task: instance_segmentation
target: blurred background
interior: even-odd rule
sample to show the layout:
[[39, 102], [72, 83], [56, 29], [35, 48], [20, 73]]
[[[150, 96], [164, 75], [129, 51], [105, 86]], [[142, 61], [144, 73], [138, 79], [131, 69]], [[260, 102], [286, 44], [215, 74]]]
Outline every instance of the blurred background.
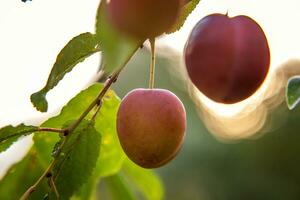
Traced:
[[[277, 1], [265, 0], [202, 0], [188, 19], [181, 31], [159, 39], [157, 54], [156, 87], [166, 88], [174, 92], [183, 102], [187, 111], [187, 122], [188, 128], [185, 143], [182, 150], [173, 162], [157, 170], [165, 184], [167, 200], [190, 200], [275, 199], [300, 199], [300, 158], [298, 154], [300, 139], [300, 108], [289, 112], [284, 101], [284, 87], [289, 77], [300, 73], [300, 27], [296, 25], [300, 18], [300, 2], [296, 0]], [[45, 82], [58, 52], [70, 38], [83, 32], [94, 30], [94, 20], [99, 0], [74, 0], [34, 0], [25, 4], [18, 0], [0, 2], [0, 23], [1, 27], [0, 40], [0, 91], [2, 95], [0, 102], [0, 126], [22, 122], [36, 124], [53, 115], [73, 96], [98, 77], [94, 76], [98, 70], [100, 55], [92, 56], [72, 71], [72, 77], [68, 76], [47, 96], [50, 105], [48, 114], [41, 114], [32, 107], [29, 98], [30, 94], [41, 88]], [[207, 99], [193, 87], [187, 79], [182, 56], [185, 42], [192, 28], [202, 17], [214, 12], [227, 13], [231, 16], [243, 14], [254, 18], [263, 28], [268, 38], [272, 57], [270, 73], [267, 80], [257, 93], [246, 101], [229, 106], [214, 103]], [[122, 97], [133, 88], [148, 86], [148, 70], [150, 58], [147, 42], [144, 48], [139, 50], [121, 75], [114, 88], [118, 95]], [[23, 157], [31, 142], [31, 138], [25, 138], [0, 156], [0, 177], [11, 164]]]
[[[300, 126], [300, 109], [289, 111], [284, 101], [284, 86], [286, 79], [297, 68], [300, 73], [300, 62], [295, 60], [282, 65], [276, 72], [275, 76], [277, 89], [269, 96], [253, 109], [247, 106], [234, 116], [224, 117], [208, 112], [205, 106], [198, 106], [197, 99], [193, 99], [187, 89], [186, 81], [175, 72], [181, 67], [180, 54], [169, 49], [159, 49], [159, 51], [168, 52], [168, 55], [159, 56], [157, 61], [156, 86], [173, 91], [184, 103], [187, 113], [187, 125], [188, 129], [184, 146], [177, 158], [167, 165], [156, 171], [162, 176], [166, 189], [166, 199], [179, 200], [186, 200], [253, 199], [257, 200], [276, 199], [300, 199], [300, 175], [299, 170], [300, 160], [298, 153], [300, 138], [299, 132]], [[148, 77], [149, 51], [145, 48], [137, 54], [120, 77], [114, 89], [121, 97], [134, 88], [148, 86]], [[231, 129], [235, 134], [231, 138]], [[225, 126], [227, 130], [222, 130]]]

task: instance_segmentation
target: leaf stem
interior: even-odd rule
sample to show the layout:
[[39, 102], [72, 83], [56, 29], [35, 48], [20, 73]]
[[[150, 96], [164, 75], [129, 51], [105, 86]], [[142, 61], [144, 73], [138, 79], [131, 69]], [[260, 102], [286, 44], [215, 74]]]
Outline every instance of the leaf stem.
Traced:
[[102, 106], [103, 102], [101, 100], [98, 105], [96, 110], [91, 119], [93, 121], [95, 121], [96, 117]]
[[4, 138], [0, 139], [0, 143], [5, 141], [11, 138], [21, 135], [28, 133], [40, 132], [44, 131], [49, 132], [64, 133], [65, 131], [64, 129], [48, 128], [40, 127], [37, 127], [24, 131], [11, 135], [8, 136]]
[[149, 38], [151, 49], [151, 55], [150, 70], [149, 88], [152, 89], [154, 88], [155, 76], [155, 57], [156, 59], [155, 54], [156, 54], [155, 51], [155, 38], [153, 39], [154, 38], [150, 39]]
[[52, 132], [60, 133], [64, 133], [66, 131], [63, 129], [50, 128], [44, 127], [39, 127], [37, 131]]

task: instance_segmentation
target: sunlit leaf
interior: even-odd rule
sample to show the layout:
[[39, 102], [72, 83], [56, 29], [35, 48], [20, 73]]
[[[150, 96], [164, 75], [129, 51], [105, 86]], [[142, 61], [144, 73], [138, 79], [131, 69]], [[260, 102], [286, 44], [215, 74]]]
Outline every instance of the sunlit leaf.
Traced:
[[104, 61], [104, 66], [105, 66], [103, 70], [108, 73], [109, 73], [118, 69], [127, 63], [128, 61], [136, 51], [140, 47], [144, 41], [140, 41], [126, 37], [121, 33], [114, 28], [109, 21], [107, 16], [106, 1], [101, 1], [100, 6], [99, 4], [98, 12], [96, 20], [96, 33], [102, 47], [102, 54]]
[[8, 148], [19, 138], [23, 136], [29, 135], [33, 132], [37, 130], [39, 128], [32, 126], [27, 126], [23, 124], [17, 125], [19, 126], [14, 127], [10, 125], [2, 128], [1, 130], [0, 128], [0, 153]]
[[177, 21], [169, 31], [166, 32], [169, 34], [178, 31], [184, 24], [187, 18], [196, 7], [200, 1], [201, 0], [190, 0], [186, 3], [185, 3], [182, 9], [179, 17]]
[[67, 73], [71, 71], [77, 63], [84, 61], [88, 57], [95, 53], [100, 51], [100, 49], [96, 36], [90, 33], [83, 33], [78, 36], [74, 37], [61, 51], [58, 55], [55, 63], [50, 74], [47, 82], [45, 87], [38, 92], [31, 95], [31, 100], [33, 104], [38, 110], [42, 112], [46, 112], [48, 108], [48, 104], [46, 98], [46, 94], [60, 82]]
[[[120, 168], [122, 164], [124, 158], [124, 154], [119, 143], [116, 132], [116, 115], [120, 102], [120, 100], [112, 90], [109, 90], [103, 100], [102, 107], [96, 118], [95, 123], [96, 130], [100, 132], [102, 136], [101, 155], [96, 168], [99, 176], [105, 176], [110, 175], [117, 172]], [[62, 110], [60, 114], [46, 121], [46, 122], [41, 125], [45, 127], [59, 128], [63, 127], [66, 122], [69, 121], [78, 119], [78, 118], [88, 106], [95, 98], [102, 89], [102, 84], [97, 83], [91, 86], [87, 89], [83, 91], [71, 100], [67, 104]], [[55, 144], [60, 138], [55, 134], [43, 133], [39, 133], [34, 136], [35, 145], [41, 154], [43, 162], [47, 163], [51, 160], [51, 156], [52, 150]], [[93, 111], [86, 117], [91, 118]]]
[[[105, 199], [131, 199], [158, 200], [163, 199], [164, 195], [164, 189], [161, 181], [157, 175], [151, 170], [142, 168], [138, 166], [131, 161], [127, 158], [126, 158], [123, 165], [122, 169], [116, 174], [112, 176], [107, 177], [103, 179], [103, 186], [101, 194], [105, 195]], [[121, 194], [127, 197], [125, 198], [121, 198]]]
[[163, 199], [164, 193], [164, 191], [162, 183], [159, 177], [151, 170], [142, 168], [138, 166], [128, 159], [125, 159], [123, 169], [123, 171], [126, 175], [129, 181], [133, 183], [133, 184], [142, 195], [145, 199], [150, 200], [159, 200]]
[[[116, 115], [120, 102], [120, 100], [113, 91], [109, 90], [103, 100], [102, 107], [95, 120], [95, 127], [97, 131], [99, 131], [102, 136], [102, 142], [100, 150], [100, 155], [97, 161], [96, 167], [92, 176], [96, 178], [94, 181], [96, 184], [101, 176], [106, 176], [114, 174], [118, 172], [123, 164], [124, 154], [119, 143], [116, 132]], [[45, 127], [59, 128], [64, 127], [64, 124], [68, 121], [72, 121], [77, 119], [95, 98], [102, 89], [102, 84], [96, 83], [80, 93], [75, 97], [64, 107], [59, 115], [52, 118], [41, 125]], [[52, 158], [51, 155], [53, 149], [55, 145], [61, 138], [56, 134], [50, 134], [45, 132], [34, 135], [34, 145], [39, 151], [38, 157], [43, 166], [48, 166]], [[95, 188], [90, 188], [90, 191], [82, 191], [88, 193], [93, 192]], [[92, 118], [93, 110], [87, 117], [86, 119]], [[77, 198], [80, 194], [73, 198]]]
[[294, 76], [296, 77], [292, 77], [288, 82], [288, 84], [286, 90], [286, 98], [287, 104], [289, 108], [289, 109], [293, 109], [299, 104], [300, 100], [300, 76]]
[[105, 179], [105, 184], [107, 192], [107, 195], [110, 200], [121, 200], [119, 199], [126, 200], [138, 200], [136, 199], [134, 194], [131, 190], [128, 183], [127, 183], [122, 175], [118, 174], [116, 174]]
[[97, 130], [101, 130], [101, 133], [103, 137], [101, 148], [100, 158], [97, 163], [96, 172], [95, 176], [102, 177], [109, 176], [118, 172], [122, 166], [123, 161], [125, 156], [121, 147], [117, 136], [116, 127], [116, 119], [118, 108], [120, 103], [120, 99], [116, 96], [114, 92], [109, 91], [104, 99], [102, 108], [97, 116], [95, 126]]
[[[75, 130], [75, 131], [66, 138], [61, 152], [56, 159], [57, 161], [53, 169], [53, 179], [61, 199], [69, 199], [83, 184], [87, 182], [91, 175], [96, 165], [97, 160], [100, 152], [101, 139], [101, 135], [94, 129], [94, 124], [88, 121], [82, 121], [80, 125]], [[55, 196], [54, 191], [50, 195]]]
[[98, 178], [92, 175], [89, 179], [87, 183], [86, 183], [72, 196], [71, 200], [96, 200], [96, 194], [95, 196], [96, 190], [96, 186], [99, 180], [98, 179]]

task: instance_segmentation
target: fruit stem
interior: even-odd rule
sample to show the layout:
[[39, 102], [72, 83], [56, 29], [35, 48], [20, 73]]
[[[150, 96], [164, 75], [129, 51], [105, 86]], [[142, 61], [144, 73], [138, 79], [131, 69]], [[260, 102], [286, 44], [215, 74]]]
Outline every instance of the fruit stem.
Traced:
[[153, 39], [149, 39], [151, 48], [151, 55], [150, 70], [149, 88], [152, 89], [154, 88], [155, 74], [155, 56], [156, 58], [155, 53], [155, 38], [151, 38]]

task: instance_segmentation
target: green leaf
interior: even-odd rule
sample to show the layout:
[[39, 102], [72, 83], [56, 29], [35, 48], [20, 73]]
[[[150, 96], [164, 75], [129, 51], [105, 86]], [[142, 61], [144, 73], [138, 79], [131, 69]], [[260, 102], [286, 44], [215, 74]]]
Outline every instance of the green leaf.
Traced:
[[297, 76], [290, 78], [287, 85], [286, 92], [286, 99], [288, 107], [288, 108], [292, 110], [293, 109], [299, 104], [300, 100], [300, 76]]
[[[19, 199], [28, 188], [35, 183], [38, 178], [42, 175], [44, 169], [39, 162], [37, 158], [36, 152], [33, 147], [28, 154], [19, 162], [11, 167], [3, 178], [0, 182], [0, 199], [7, 200], [14, 200]], [[44, 194], [48, 192], [48, 187], [46, 183], [42, 182], [34, 193], [33, 192], [30, 199], [34, 200], [38, 200], [43, 199]]]
[[42, 112], [46, 112], [48, 108], [48, 104], [46, 98], [46, 94], [58, 84], [60, 80], [62, 80], [64, 76], [74, 68], [78, 63], [84, 61], [88, 57], [95, 53], [100, 51], [100, 48], [97, 39], [95, 35], [90, 33], [83, 33], [73, 38], [61, 51], [58, 55], [55, 63], [50, 74], [47, 82], [45, 87], [38, 92], [31, 95], [31, 100], [33, 104], [38, 110]]
[[179, 17], [177, 21], [169, 31], [167, 31], [167, 34], [170, 34], [175, 32], [179, 30], [184, 24], [187, 18], [190, 14], [196, 7], [200, 1], [201, 0], [191, 0], [186, 3], [185, 4], [182, 9]]
[[[95, 120], [95, 124], [96, 130], [100, 132], [102, 136], [101, 152], [100, 157], [97, 162], [96, 172], [95, 176], [107, 176], [118, 172], [121, 168], [124, 157], [125, 157], [122, 149], [119, 143], [116, 131], [116, 116], [120, 101], [120, 100], [112, 90], [109, 90], [104, 97], [102, 107]], [[75, 97], [64, 107], [59, 115], [48, 120], [42, 124], [42, 127], [46, 127], [59, 128], [63, 127], [66, 121], [76, 120], [96, 97], [102, 88], [102, 84], [97, 83], [91, 86], [87, 89], [83, 91]], [[40, 153], [39, 155], [43, 163], [48, 163], [51, 159], [51, 153], [54, 146], [60, 139], [56, 134], [42, 133], [34, 135], [35, 146], [36, 146]], [[87, 116], [87, 120], [92, 117], [93, 112]]]
[[127, 158], [124, 162], [123, 170], [122, 170], [124, 173], [142, 195], [145, 199], [150, 200], [159, 200], [163, 199], [164, 193], [164, 191], [162, 183], [158, 176], [151, 170], [142, 168], [138, 166], [128, 159]]
[[119, 142], [116, 129], [116, 117], [120, 102], [120, 99], [116, 96], [114, 92], [109, 91], [103, 100], [103, 105], [99, 113], [96, 118], [95, 122], [96, 122], [95, 126], [97, 130], [101, 130], [103, 138], [100, 157], [97, 163], [96, 169], [95, 176], [100, 177], [104, 177], [112, 175], [117, 173], [121, 169], [125, 156]]
[[0, 153], [4, 151], [12, 145], [16, 140], [22, 136], [30, 135], [33, 132], [38, 130], [38, 127], [31, 126], [27, 126], [23, 124], [17, 125], [19, 126], [14, 127], [10, 125], [2, 128], [1, 130], [0, 128]]
[[72, 196], [71, 200], [95, 200], [96, 198], [96, 186], [98, 182], [98, 178], [92, 175], [89, 179], [87, 183], [86, 183]]
[[157, 175], [151, 170], [142, 168], [138, 166], [128, 159], [125, 159], [122, 169], [119, 173], [112, 176], [107, 177], [103, 179], [104, 185], [103, 191], [101, 191], [103, 195], [106, 195], [104, 199], [110, 199], [114, 200], [123, 199], [130, 199], [128, 200], [136, 199], [155, 200], [159, 200], [163, 199], [164, 194], [164, 190], [161, 181]]
[[96, 20], [96, 34], [101, 44], [102, 48], [102, 54], [104, 61], [103, 60], [105, 66], [103, 70], [107, 73], [117, 70], [125, 65], [141, 45], [142, 45], [145, 40], [141, 41], [126, 37], [121, 33], [114, 28], [109, 21], [107, 15], [106, 1], [101, 1], [100, 6], [99, 4], [98, 12]]
[[110, 196], [106, 199], [115, 200], [121, 200], [119, 199], [126, 200], [136, 200], [135, 196], [134, 198], [134, 193], [130, 190], [129, 185], [125, 180], [124, 177], [119, 174], [116, 174], [105, 179], [105, 184], [107, 191], [108, 189], [108, 194], [106, 195]]
[[[61, 199], [69, 199], [83, 184], [87, 182], [91, 175], [96, 165], [97, 159], [99, 155], [100, 151], [101, 139], [101, 135], [96, 131], [92, 122], [88, 121], [82, 121], [80, 125], [75, 130], [75, 131], [65, 138], [65, 142], [61, 151], [61, 154], [55, 159], [59, 159], [54, 166], [53, 171], [53, 179]], [[55, 196], [54, 192], [50, 195]]]
[[103, 101], [102, 107], [96, 118], [95, 122], [95, 126], [97, 130], [101, 130], [102, 136], [102, 141], [100, 153], [100, 157], [98, 159], [96, 167], [93, 174], [88, 183], [83, 186], [79, 192], [72, 197], [72, 200], [83, 199], [91, 199], [96, 189], [95, 186], [97, 184], [100, 177], [105, 177], [113, 175], [119, 172], [122, 166], [125, 155], [119, 143], [116, 131], [116, 116], [120, 101], [120, 99], [116, 96], [114, 92], [108, 91]]
[[[83, 199], [87, 199], [92, 196], [99, 178], [99, 176], [117, 173], [122, 165], [124, 154], [117, 139], [115, 124], [115, 119], [120, 100], [113, 91], [109, 90], [106, 96], [104, 97], [102, 107], [95, 121], [95, 126], [98, 131], [101, 132], [103, 140], [101, 145], [98, 144], [98, 149], [94, 147], [94, 153], [101, 152], [102, 156], [98, 156], [97, 165], [92, 176], [92, 177], [86, 179], [86, 183], [80, 188], [78, 188], [76, 193], [72, 198]], [[13, 193], [12, 199], [18, 199], [29, 186], [33, 184], [48, 166], [50, 162], [53, 158], [51, 156], [52, 150], [55, 145], [61, 138], [56, 134], [46, 132], [42, 132], [34, 135], [34, 145], [31, 150], [38, 152], [38, 154], [34, 153], [35, 161], [30, 160], [23, 165], [24, 160], [19, 163], [23, 166], [21, 171], [14, 168], [10, 170], [11, 172], [2, 180], [6, 180], [5, 186], [10, 179], [15, 180], [10, 184], [10, 188], [3, 187], [3, 191], [12, 191], [14, 187], [18, 192], [20, 187], [20, 192]], [[64, 107], [59, 115], [48, 120], [41, 127], [64, 128], [65, 123], [71, 120], [76, 120], [95, 98], [102, 88], [102, 84], [96, 84], [81, 92], [75, 97]], [[33, 197], [36, 195], [44, 195], [48, 192], [48, 187], [45, 180], [42, 185], [46, 185], [47, 187], [40, 189], [33, 193]], [[9, 199], [7, 193], [1, 191], [0, 199]], [[22, 181], [23, 177], [26, 176], [31, 177], [29, 182], [25, 184], [26, 178], [24, 178], [24, 185]], [[92, 118], [93, 112], [87, 116], [87, 119]], [[29, 168], [31, 164], [39, 169], [33, 168]], [[23, 174], [23, 176], [16, 175], [15, 172], [19, 174]], [[39, 196], [36, 198], [32, 199], [43, 199]], [[77, 131], [82, 129], [77, 127]], [[58, 184], [57, 187], [63, 187]], [[20, 177], [15, 179], [14, 177]], [[67, 173], [66, 171], [64, 177]]]
[[[97, 182], [100, 177], [111, 175], [117, 173], [121, 167], [125, 156], [119, 143], [116, 131], [116, 115], [120, 102], [120, 100], [112, 90], [109, 90], [103, 100], [102, 107], [95, 120], [95, 127], [97, 131], [99, 131], [102, 136], [100, 151], [101, 153], [97, 161], [96, 167], [94, 171], [93, 177], [95, 177], [94, 188], [90, 188], [92, 191], [84, 191], [88, 193], [93, 191]], [[62, 128], [67, 121], [76, 120], [96, 97], [102, 88], [102, 84], [97, 83], [91, 86], [87, 89], [81, 92], [68, 103], [61, 111], [59, 115], [52, 118], [43, 123], [42, 127]], [[39, 151], [38, 157], [43, 166], [47, 167], [52, 158], [51, 155], [53, 149], [55, 145], [61, 138], [56, 134], [50, 134], [46, 132], [35, 134], [33, 138], [34, 140], [34, 145]], [[93, 111], [85, 118], [89, 119], [93, 116]], [[76, 194], [74, 198], [78, 197], [81, 194]]]

